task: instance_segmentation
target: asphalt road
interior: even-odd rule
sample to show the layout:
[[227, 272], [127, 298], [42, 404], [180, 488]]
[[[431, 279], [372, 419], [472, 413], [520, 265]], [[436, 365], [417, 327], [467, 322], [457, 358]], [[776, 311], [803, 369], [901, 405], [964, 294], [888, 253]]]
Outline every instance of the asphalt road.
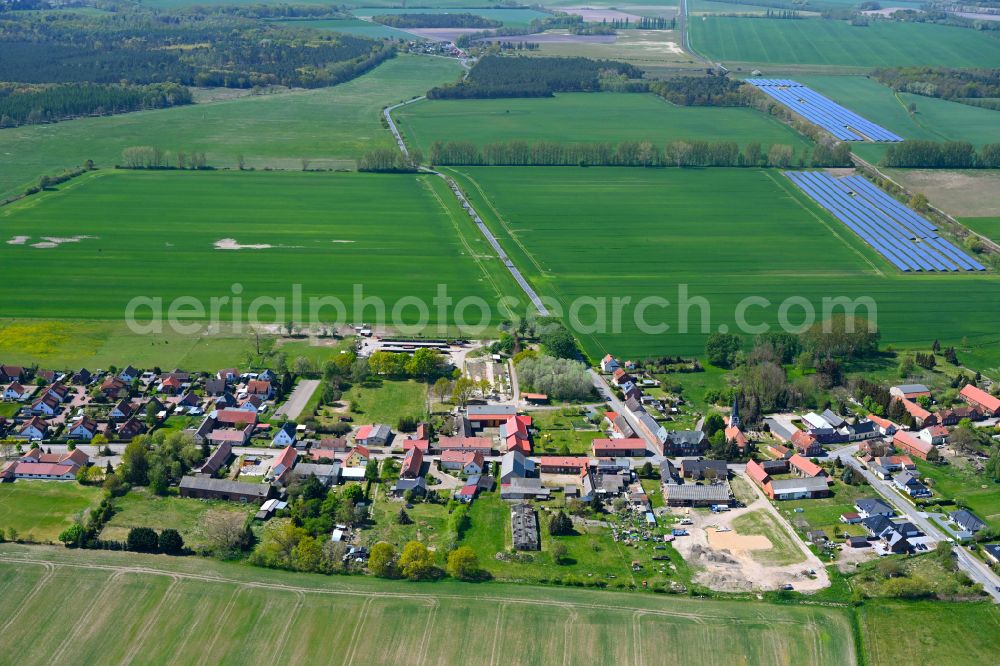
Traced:
[[648, 453], [654, 458], [650, 461], [657, 464], [664, 458], [660, 455], [659, 444], [641, 428], [637, 418], [633, 414], [617, 396], [603, 376], [591, 368], [588, 372], [598, 393], [607, 396], [606, 401], [616, 413], [623, 415], [636, 434], [646, 442]]
[[287, 399], [275, 412], [276, 416], [284, 415], [293, 420], [299, 416], [320, 384], [320, 380], [311, 380], [301, 379]]

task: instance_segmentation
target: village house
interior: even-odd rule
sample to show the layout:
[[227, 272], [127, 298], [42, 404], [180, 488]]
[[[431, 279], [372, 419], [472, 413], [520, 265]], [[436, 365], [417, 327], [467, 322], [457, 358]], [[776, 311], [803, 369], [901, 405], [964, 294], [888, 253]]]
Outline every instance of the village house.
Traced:
[[339, 463], [324, 464], [306, 463], [297, 463], [293, 469], [291, 475], [293, 480], [304, 480], [314, 476], [320, 483], [326, 487], [331, 487], [340, 483], [340, 467]]
[[120, 425], [115, 432], [116, 439], [123, 441], [130, 441], [136, 437], [146, 432], [148, 427], [138, 418], [132, 417]]
[[426, 481], [423, 477], [413, 478], [401, 478], [397, 480], [392, 489], [392, 495], [396, 497], [402, 497], [408, 492], [421, 497], [426, 495], [427, 491]]
[[894, 446], [907, 455], [915, 456], [923, 460], [927, 460], [931, 453], [936, 450], [934, 446], [916, 437], [912, 433], [905, 431], [897, 431], [894, 436], [892, 441]]
[[485, 437], [441, 437], [433, 447], [443, 452], [451, 450], [456, 451], [481, 452], [485, 456], [491, 454], [493, 449], [493, 440]]
[[23, 383], [27, 378], [27, 374], [24, 368], [20, 366], [6, 365], [0, 365], [0, 383], [11, 383], [16, 382]]
[[907, 470], [898, 474], [893, 477], [893, 484], [902, 492], [913, 498], [931, 497], [931, 490], [922, 483], [917, 476]]
[[907, 384], [903, 385], [893, 386], [889, 389], [890, 396], [901, 399], [915, 400], [921, 397], [925, 397], [929, 398], [933, 395], [927, 386], [920, 384]]
[[83, 416], [69, 424], [68, 429], [67, 438], [84, 441], [90, 441], [98, 434], [98, 424], [94, 419], [87, 415]]
[[798, 454], [792, 456], [788, 459], [789, 471], [801, 477], [808, 478], [823, 478], [829, 481], [827, 473], [818, 465]]
[[121, 381], [127, 384], [130, 384], [139, 378], [140, 372], [131, 365], [129, 365], [117, 374], [117, 378]]
[[501, 459], [500, 476], [500, 483], [503, 484], [509, 483], [513, 478], [525, 478], [535, 475], [535, 465], [534, 461], [517, 451], [513, 451], [505, 454]]
[[263, 400], [267, 400], [273, 397], [273, 390], [271, 382], [258, 379], [249, 381], [246, 386], [246, 393], [250, 396], [255, 396]]
[[726, 462], [722, 460], [705, 460], [683, 459], [680, 464], [681, 474], [683, 478], [691, 479], [695, 481], [706, 480], [724, 479], [728, 478], [728, 467]]
[[608, 354], [601, 360], [600, 366], [603, 373], [610, 374], [621, 367], [619, 362], [612, 355]]
[[109, 419], [117, 421], [124, 421], [134, 416], [137, 410], [136, 406], [128, 399], [122, 399], [112, 407], [108, 414]]
[[498, 428], [512, 416], [516, 415], [516, 408], [512, 405], [469, 405], [466, 409], [466, 417], [473, 431], [480, 431], [484, 428]]
[[466, 475], [482, 474], [484, 467], [484, 457], [482, 451], [470, 451], [449, 450], [442, 452], [440, 458], [440, 465], [442, 469], [449, 470], [459, 470]]
[[217, 397], [227, 392], [227, 384], [224, 379], [214, 378], [210, 378], [205, 381], [205, 392], [207, 396]]
[[383, 447], [387, 445], [392, 436], [391, 428], [384, 424], [376, 424], [372, 425], [364, 425], [359, 428], [355, 435], [355, 444], [366, 447]]
[[539, 470], [541, 474], [579, 475], [581, 471], [589, 466], [589, 459], [585, 457], [565, 456], [542, 456], [539, 460]]
[[211, 476], [217, 473], [228, 461], [232, 453], [232, 445], [228, 442], [223, 442], [214, 449], [206, 460], [199, 469], [199, 474], [203, 474]]
[[798, 430], [792, 434], [790, 441], [791, 445], [799, 455], [807, 457], [816, 457], [822, 455], [823, 449], [821, 444], [817, 437], [810, 433], [805, 431]]
[[183, 391], [183, 383], [177, 376], [170, 374], [163, 378], [160, 382], [157, 388], [158, 392], [167, 395], [177, 395]]
[[272, 446], [276, 446], [285, 447], [294, 446], [296, 442], [296, 423], [287, 421], [278, 427], [277, 431], [271, 442]]
[[984, 414], [994, 417], [1000, 417], [1000, 398], [994, 396], [971, 384], [966, 384], [961, 390], [959, 394], [962, 399], [969, 405], [978, 409]]
[[431, 450], [431, 444], [429, 440], [424, 438], [411, 438], [413, 437], [403, 440], [403, 448], [404, 452], [414, 448], [420, 449], [425, 456], [429, 454]]
[[891, 421], [873, 414], [868, 414], [867, 419], [876, 425], [879, 435], [889, 437], [893, 436], [900, 427]]
[[943, 426], [956, 426], [963, 419], [969, 418], [972, 421], [981, 421], [984, 417], [982, 412], [976, 407], [965, 405], [942, 410], [937, 413], [939, 423]]
[[23, 423], [18, 429], [14, 438], [36, 441], [44, 440], [48, 435], [48, 423], [39, 417], [35, 416]]
[[625, 438], [631, 438], [635, 436], [634, 431], [628, 423], [624, 416], [616, 412], [605, 412], [604, 417], [609, 427], [609, 433], [612, 438], [620, 439]]
[[371, 459], [371, 455], [369, 451], [365, 446], [357, 445], [344, 456], [341, 462], [342, 468], [366, 468]]
[[115, 400], [128, 395], [128, 385], [120, 379], [113, 376], [109, 376], [100, 384], [100, 391], [106, 400]]
[[866, 498], [857, 500], [854, 505], [855, 509], [863, 519], [878, 516], [889, 518], [895, 515], [895, 511], [891, 506], [881, 499], [877, 498]]
[[410, 479], [414, 479], [422, 476], [423, 458], [422, 452], [416, 448], [411, 448], [404, 457], [399, 474], [401, 478]]
[[94, 379], [93, 374], [85, 368], [81, 368], [71, 376], [70, 383], [75, 385], [88, 386]]
[[941, 425], [934, 425], [921, 429], [917, 436], [926, 443], [936, 446], [944, 444], [947, 440], [949, 433], [948, 429]]
[[297, 459], [297, 450], [292, 446], [287, 446], [273, 458], [270, 464], [270, 469], [269, 478], [275, 483], [282, 485], [286, 485], [290, 481], [292, 470], [295, 466]]
[[45, 393], [38, 397], [31, 403], [30, 410], [31, 414], [50, 418], [54, 416], [60, 411], [61, 405], [59, 400], [49, 393]]
[[221, 380], [228, 384], [239, 381], [241, 375], [239, 370], [235, 368], [226, 368], [218, 371], [216, 375], [217, 379]]
[[246, 504], [253, 503], [259, 505], [268, 499], [272, 492], [272, 485], [265, 483], [248, 483], [200, 476], [184, 476], [181, 480], [179, 487], [180, 496], [187, 498], [224, 500], [238, 502]]
[[506, 452], [517, 450], [526, 455], [530, 455], [532, 448], [528, 429], [532, 423], [532, 417], [524, 415], [512, 415], [505, 423], [500, 425], [500, 439], [504, 441]]
[[949, 513], [949, 520], [963, 531], [974, 534], [986, 527], [986, 523], [972, 512], [966, 509], [960, 509]]
[[669, 456], [697, 456], [702, 454], [709, 446], [708, 440], [703, 431], [697, 430], [664, 431], [661, 434], [662, 454]]
[[18, 382], [14, 382], [7, 386], [4, 391], [3, 396], [4, 400], [19, 401], [26, 401], [33, 393], [36, 388], [23, 386]]
[[246, 411], [250, 411], [255, 413], [259, 413], [263, 411], [265, 406], [264, 400], [259, 396], [255, 395], [251, 395], [244, 398], [240, 403], [239, 401], [238, 409]]
[[911, 400], [904, 398], [899, 398], [899, 402], [911, 416], [918, 427], [922, 427], [937, 424], [937, 417], [933, 413]]
[[598, 438], [593, 440], [592, 445], [592, 452], [595, 457], [643, 457], [647, 455], [646, 441], [640, 438], [630, 438], [610, 439]]
[[17, 460], [7, 464], [0, 475], [4, 480], [23, 479], [60, 480], [75, 481], [78, 470], [89, 465], [89, 455], [78, 449], [63, 453], [45, 453], [40, 449], [36, 447], [27, 452]]

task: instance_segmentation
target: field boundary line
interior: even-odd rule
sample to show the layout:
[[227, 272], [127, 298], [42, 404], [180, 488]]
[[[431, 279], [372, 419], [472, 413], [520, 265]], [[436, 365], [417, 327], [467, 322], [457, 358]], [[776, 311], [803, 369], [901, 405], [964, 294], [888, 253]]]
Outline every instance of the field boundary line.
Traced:
[[[61, 662], [61, 658], [68, 648], [75, 646], [83, 628], [88, 626], [92, 631], [95, 625], [83, 622], [76, 622], [72, 630], [63, 640], [56, 652], [49, 657], [49, 663], [53, 664], [57, 664]], [[100, 593], [90, 601], [90, 607], [94, 609], [99, 609], [103, 608], [106, 600], [114, 590], [114, 585], [121, 576], [127, 575], [125, 571], [118, 571], [111, 575], [109, 579], [104, 582], [104, 586]]]
[[571, 666], [570, 653], [569, 647], [571, 644], [570, 635], [570, 631], [573, 627], [579, 618], [579, 616], [575, 608], [571, 608], [569, 615], [564, 623], [564, 627], [563, 636], [564, 640], [563, 661], [563, 666]]
[[642, 627], [641, 620], [644, 613], [638, 610], [633, 613], [632, 623], [633, 643], [633, 658], [636, 666], [643, 666], [644, 662], [644, 658], [642, 648]]
[[[209, 645], [213, 646], [217, 644], [230, 614], [235, 606], [237, 597], [243, 592], [245, 588], [237, 586], [223, 610], [217, 619], [217, 626], [212, 639]], [[199, 666], [205, 664], [210, 652], [207, 650], [202, 652], [198, 662]]]
[[358, 615], [357, 622], [352, 632], [347, 655], [343, 662], [345, 666], [353, 664], [359, 640], [362, 634], [362, 629], [365, 622], [370, 611], [371, 606], [375, 599], [373, 595], [368, 595]]
[[[484, 598], [480, 595], [451, 594], [399, 593], [380, 591], [374, 592], [359, 590], [302, 587], [291, 585], [234, 579], [217, 576], [210, 576], [164, 570], [148, 567], [135, 567], [59, 562], [50, 562], [53, 567], [88, 569], [127, 573], [142, 573], [232, 585], [236, 586], [233, 597], [240, 592], [252, 589], [274, 590], [338, 596], [361, 597], [374, 600], [375, 596], [397, 599], [425, 600], [429, 599], [463, 601], [481, 603]], [[628, 611], [633, 606], [573, 601], [557, 601], [550, 599], [531, 599], [520, 597], [497, 597], [497, 602], [506, 605], [515, 604], [569, 609], [574, 608], [605, 611]], [[656, 608], [645, 608], [641, 611], [646, 615], [681, 619], [703, 625], [705, 621], [754, 624], [760, 621], [725, 613], [718, 613], [706, 616], [703, 612], [685, 612], [676, 610]], [[12, 557], [0, 553], [0, 562], [41, 564], [47, 561]], [[770, 618], [772, 624], [801, 625], [800, 621], [792, 619]], [[826, 604], [831, 608], [847, 608], [846, 604]], [[223, 611], [219, 618], [220, 623], [231, 609]]]
[[428, 615], [420, 642], [420, 646], [418, 650], [418, 657], [417, 662], [418, 666], [422, 665], [426, 660], [429, 650], [432, 632], [432, 628], [438, 609], [440, 605], [437, 599], [431, 599], [428, 604], [429, 606]]
[[[294, 625], [305, 603], [305, 592], [296, 592], [297, 600], [295, 607], [288, 615], [285, 621], [289, 627]], [[281, 631], [281, 637], [276, 644], [275, 648], [269, 662], [272, 663], [278, 663], [281, 655], [289, 639], [290, 631]]]
[[764, 171], [765, 175], [775, 183], [781, 189], [801, 208], [814, 218], [836, 238], [862, 259], [865, 263], [869, 265], [876, 274], [881, 277], [887, 276], [873, 261], [852, 244], [825, 220], [814, 211], [811, 210], [798, 199], [791, 190], [787, 189], [786, 184], [777, 178], [768, 171]]

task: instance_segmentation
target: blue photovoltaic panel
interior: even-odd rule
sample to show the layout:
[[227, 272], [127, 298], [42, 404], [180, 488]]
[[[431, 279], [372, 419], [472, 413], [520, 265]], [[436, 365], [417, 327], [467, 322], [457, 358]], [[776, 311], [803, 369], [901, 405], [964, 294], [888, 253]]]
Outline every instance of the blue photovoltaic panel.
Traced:
[[809, 121], [824, 128], [838, 139], [846, 141], [859, 141], [894, 142], [903, 141], [901, 137], [855, 113], [807, 87], [792, 80], [755, 78], [745, 80]]
[[805, 193], [855, 233], [891, 263], [904, 272], [921, 271], [953, 272], [960, 271], [984, 271], [984, 266], [938, 235], [935, 227], [923, 217], [904, 206], [861, 176], [837, 178], [818, 171], [788, 171], [785, 175]]

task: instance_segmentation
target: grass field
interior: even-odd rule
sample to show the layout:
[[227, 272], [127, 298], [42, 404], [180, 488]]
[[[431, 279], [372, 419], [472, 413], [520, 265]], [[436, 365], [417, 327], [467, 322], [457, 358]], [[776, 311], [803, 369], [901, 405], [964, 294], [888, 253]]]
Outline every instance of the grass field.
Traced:
[[865, 27], [855, 27], [846, 22], [824, 19], [786, 20], [758, 18], [696, 17], [690, 23], [691, 42], [695, 50], [730, 67], [735, 63], [818, 65], [862, 67], [895, 66], [994, 67], [1000, 65], [1000, 37], [990, 33], [955, 27], [930, 24], [876, 21]]
[[935, 206], [957, 218], [993, 218], [1000, 217], [1000, 170], [977, 169], [972, 170], [922, 169], [885, 169], [886, 174], [912, 192], [923, 192]]
[[765, 509], [759, 509], [740, 516], [732, 520], [731, 525], [734, 530], [741, 535], [761, 535], [767, 537], [773, 547], [763, 550], [756, 550], [751, 552], [753, 559], [762, 564], [770, 566], [785, 566], [804, 561], [805, 557], [795, 540], [778, 522], [770, 512]]
[[535, 453], [559, 454], [564, 445], [571, 454], [591, 454], [593, 439], [607, 436], [597, 428], [587, 422], [584, 410], [572, 408], [558, 410], [544, 410], [529, 412], [533, 419], [533, 426], [539, 429], [540, 433], [534, 443]]
[[100, 503], [103, 492], [100, 487], [82, 486], [75, 482], [59, 482], [19, 480], [12, 483], [0, 483], [0, 528], [9, 536], [9, 530], [16, 530], [20, 538], [38, 542], [55, 541], [60, 533], [88, 510]]
[[[897, 93], [873, 79], [858, 76], [795, 75], [795, 79], [869, 119], [908, 139], [946, 140], [967, 141], [979, 146], [986, 143], [1000, 142], [1000, 122], [997, 122], [998, 112], [940, 99], [906, 93]], [[885, 144], [855, 143], [851, 148], [862, 157], [877, 163], [886, 150]], [[916, 105], [916, 114], [910, 114], [906, 108], [911, 104]]]
[[961, 218], [960, 221], [971, 229], [1000, 244], [1000, 217], [978, 217], [976, 218]]
[[423, 94], [429, 87], [454, 80], [462, 70], [457, 62], [442, 58], [399, 56], [356, 80], [334, 87], [275, 95], [253, 96], [205, 104], [7, 129], [0, 132], [0, 198], [21, 191], [45, 173], [52, 174], [92, 159], [102, 168], [120, 163], [123, 148], [138, 145], [156, 145], [169, 153], [203, 151], [212, 166], [235, 168], [238, 155], [243, 154], [248, 167], [263, 168], [301, 169], [301, 158], [309, 159], [313, 168], [354, 167], [354, 160], [369, 149], [395, 146], [389, 133], [382, 128], [379, 113], [383, 106]]
[[[429, 324], [438, 321], [438, 309], [430, 304], [442, 283], [453, 297], [479, 296], [494, 304], [499, 293], [509, 293], [507, 272], [486, 254], [486, 243], [469, 222], [442, 180], [431, 176], [273, 172], [146, 172], [101, 170], [39, 196], [11, 204], [0, 213], [5, 239], [23, 235], [31, 238], [22, 245], [0, 244], [4, 281], [4, 314], [11, 317], [122, 319], [131, 297], [163, 297], [165, 306], [178, 296], [197, 299], [208, 314], [211, 297], [233, 296], [233, 284], [241, 285], [243, 317], [257, 296], [284, 300], [284, 305], [260, 307], [260, 318], [267, 322], [309, 321], [310, 297], [336, 297], [346, 305], [347, 322], [379, 319], [375, 305], [357, 311], [354, 284], [363, 285], [362, 295], [384, 298], [386, 319], [404, 296], [417, 297], [427, 304]], [[42, 249], [31, 246], [45, 237], [69, 238], [88, 235], [77, 242]], [[215, 245], [224, 238], [265, 248], [220, 250]], [[421, 315], [411, 306], [397, 310], [401, 323], [416, 323]], [[302, 285], [302, 315], [292, 314], [293, 285]], [[335, 308], [327, 306], [318, 319], [331, 322], [339, 317]], [[220, 321], [232, 320], [232, 303], [220, 310]], [[107, 280], [109, 265], [115, 268], [115, 280]]]
[[798, 151], [807, 143], [788, 127], [749, 108], [699, 107], [675, 106], [652, 94], [616, 93], [569, 93], [542, 99], [443, 100], [423, 101], [399, 109], [393, 114], [408, 142], [421, 148], [426, 156], [433, 141], [469, 141], [481, 146], [490, 142], [516, 140], [594, 143], [648, 140], [661, 147], [672, 140], [731, 140], [743, 145], [756, 141], [767, 147], [774, 143], [789, 144]]
[[1000, 485], [989, 481], [985, 474], [977, 474], [964, 460], [953, 461], [949, 465], [937, 465], [921, 461], [916, 462], [921, 475], [933, 479], [933, 490], [946, 498], [954, 499], [960, 504], [967, 507], [996, 529], [1000, 529]]
[[[776, 502], [776, 507], [789, 521], [803, 519], [808, 522], [811, 530], [823, 530], [831, 540], [838, 540], [837, 535], [847, 532], [852, 535], [866, 535], [863, 527], [859, 525], [847, 525], [840, 522], [839, 517], [842, 513], [855, 511], [854, 504], [857, 499], [873, 496], [874, 492], [869, 486], [850, 486], [837, 479], [830, 488], [833, 495], [827, 498], [787, 501]], [[801, 512], [795, 513], [798, 508]]]
[[[0, 646], [17, 651], [19, 664], [116, 663], [164, 664], [197, 662], [231, 664], [281, 660], [293, 663], [508, 664], [546, 666], [555, 663], [612, 663], [634, 666], [661, 662], [666, 654], [680, 662], [835, 665], [856, 663], [848, 609], [713, 601], [649, 595], [487, 584], [417, 584], [360, 578], [334, 578], [264, 570], [198, 559], [88, 551], [69, 551], [6, 545], [0, 548], [0, 593], [9, 601]], [[58, 640], [32, 640], [33, 636], [58, 634]]]
[[353, 385], [343, 396], [342, 400], [350, 403], [350, 413], [357, 423], [384, 423], [395, 429], [398, 420], [402, 417], [425, 418], [427, 411], [427, 386], [414, 380], [398, 381], [385, 380], [374, 386]]
[[339, 32], [374, 39], [400, 39], [409, 41], [422, 39], [402, 30], [356, 18], [349, 19], [323, 19], [276, 21], [277, 24], [293, 28], [310, 28], [319, 30]]
[[[677, 69], [699, 69], [704, 65], [679, 47], [680, 34], [673, 30], [640, 30], [620, 30], [611, 42], [588, 40], [587, 35], [575, 38], [566, 30], [545, 31], [550, 35], [562, 35], [558, 40], [538, 41], [539, 49], [524, 53], [528, 55], [543, 56], [584, 57], [599, 59], [614, 59], [628, 62], [644, 69], [649, 77], [662, 73], [675, 74]], [[659, 11], [645, 12], [636, 7], [629, 8], [617, 5], [618, 10], [657, 16]], [[527, 35], [523, 41], [533, 41]], [[676, 12], [670, 11], [671, 17]], [[513, 40], [520, 41], [521, 37]]]
[[[851, 232], [803, 198], [778, 172], [734, 169], [693, 170], [470, 168], [456, 172], [480, 213], [535, 287], [565, 305], [580, 297], [605, 298], [596, 305], [604, 312], [604, 324], [594, 319], [593, 306], [580, 311], [580, 337], [590, 357], [598, 358], [608, 351], [621, 356], [702, 353], [707, 333], [723, 327], [737, 331], [736, 305], [747, 296], [765, 297], [770, 303], [748, 309], [747, 322], [776, 324], [779, 304], [791, 296], [806, 298], [820, 318], [823, 298], [870, 296], [875, 302], [883, 344], [918, 347], [937, 337], [959, 345], [963, 338], [978, 349], [984, 366], [1000, 365], [1000, 313], [982, 307], [983, 300], [1000, 294], [997, 276], [903, 276], [869, 250]], [[668, 299], [670, 306], [652, 305], [645, 313], [646, 323], [670, 325], [668, 330], [640, 330], [633, 307], [649, 295]], [[613, 317], [613, 297], [629, 298], [617, 329]], [[787, 321], [798, 326], [802, 309], [797, 307]], [[704, 297], [709, 307], [692, 305], [694, 296]], [[689, 309], [682, 306], [681, 288], [686, 286]], [[681, 314], [688, 312], [686, 333]]]
[[[1000, 650], [1000, 614], [996, 606], [986, 603], [950, 603], [935, 601], [931, 602], [870, 602], [860, 609], [862, 635], [866, 649], [867, 662], [872, 666], [894, 666], [909, 660], [915, 654], [919, 654], [919, 664], [945, 663], [960, 666], [977, 666], [991, 661]], [[908, 640], [891, 640], [903, 627], [910, 628]]]
[[146, 488], [135, 488], [126, 495], [114, 501], [115, 514], [102, 531], [100, 535], [102, 539], [125, 541], [130, 529], [136, 527], [151, 527], [158, 531], [169, 528], [177, 530], [183, 538], [186, 546], [194, 549], [205, 545], [202, 530], [202, 520], [209, 512], [222, 512], [231, 516], [234, 521], [240, 521], [248, 515], [256, 512], [256, 506], [247, 507], [232, 502], [197, 500], [171, 496], [161, 497], [152, 493]]

